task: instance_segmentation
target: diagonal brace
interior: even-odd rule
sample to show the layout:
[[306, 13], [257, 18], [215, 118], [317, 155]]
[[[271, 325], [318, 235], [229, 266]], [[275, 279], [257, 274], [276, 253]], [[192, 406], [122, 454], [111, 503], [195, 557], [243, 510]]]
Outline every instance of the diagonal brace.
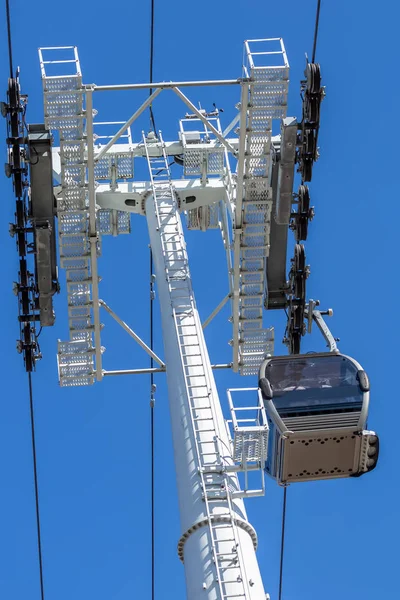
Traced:
[[216, 137], [227, 149], [230, 152], [235, 156], [237, 155], [237, 151], [235, 149], [224, 137], [197, 108], [192, 103], [177, 87], [172, 87], [173, 90], [178, 96], [193, 112], [203, 123]]
[[231, 296], [229, 292], [218, 305], [204, 322], [202, 326], [203, 331], [207, 326], [214, 318], [220, 311], [225, 305], [227, 303]]
[[162, 88], [158, 88], [151, 94], [135, 112], [129, 119], [120, 129], [114, 136], [101, 150], [94, 158], [94, 163], [98, 162], [115, 143], [125, 131], [142, 113], [148, 106], [152, 104], [153, 100], [162, 92]]
[[147, 352], [147, 354], [157, 362], [164, 371], [166, 366], [166, 365], [129, 326], [116, 315], [116, 314], [103, 300], [99, 299], [99, 305], [103, 307], [136, 342]]

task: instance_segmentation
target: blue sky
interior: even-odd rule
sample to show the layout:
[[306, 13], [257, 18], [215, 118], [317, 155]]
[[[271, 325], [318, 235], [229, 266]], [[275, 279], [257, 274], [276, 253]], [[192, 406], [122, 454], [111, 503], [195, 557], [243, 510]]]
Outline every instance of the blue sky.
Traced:
[[[318, 55], [328, 93], [322, 107], [321, 154], [309, 189], [316, 211], [306, 248], [311, 270], [307, 295], [336, 310], [330, 323], [344, 353], [354, 356], [370, 375], [372, 386], [369, 424], [381, 437], [380, 463], [373, 473], [359, 479], [294, 485], [289, 488], [284, 586], [284, 600], [374, 599], [392, 595], [398, 586], [399, 488], [396, 463], [399, 410], [395, 386], [397, 318], [390, 301], [398, 301], [397, 252], [396, 118], [400, 85], [396, 67], [398, 8], [390, 2], [322, 2]], [[67, 336], [66, 301], [63, 292], [56, 300], [57, 324], [40, 336], [44, 358], [33, 377], [45, 588], [46, 598], [61, 600], [124, 600], [150, 597], [150, 498], [149, 377], [108, 378], [89, 389], [59, 389], [56, 368], [56, 340]], [[233, 78], [241, 75], [242, 42], [248, 38], [283, 37], [292, 68], [288, 115], [301, 115], [298, 83], [304, 69], [304, 52], [311, 53], [316, 3], [241, 1], [207, 3], [156, 0], [154, 80]], [[27, 380], [20, 356], [14, 350], [18, 333], [16, 300], [11, 291], [18, 267], [14, 241], [8, 237], [8, 223], [13, 220], [14, 202], [10, 181], [0, 178], [1, 293], [3, 320], [1, 353], [3, 374], [0, 414], [0, 596], [9, 600], [40, 599], [38, 571]], [[28, 3], [11, 0], [14, 62], [20, 66], [23, 91], [29, 94], [28, 122], [43, 121], [41, 84], [37, 50], [39, 46], [78, 45], [84, 82], [99, 84], [148, 81], [150, 2], [52, 2]], [[185, 598], [184, 574], [175, 549], [180, 534], [165, 379], [156, 377], [156, 595], [166, 599]], [[99, 269], [102, 278], [101, 297], [144, 338], [148, 340], [148, 243], [145, 219], [137, 217], [132, 220], [132, 235], [104, 240]], [[228, 291], [224, 255], [218, 232], [192, 232], [186, 237], [200, 315], [205, 318]], [[266, 497], [247, 502], [248, 515], [259, 536], [258, 557], [266, 590], [277, 599], [282, 490], [268, 480]], [[148, 366], [147, 356], [104, 314], [104, 367], [110, 369]], [[144, 94], [95, 95], [100, 120], [122, 120], [130, 116]], [[230, 361], [228, 306], [209, 327], [206, 335], [212, 362]], [[179, 118], [186, 111], [165, 91], [154, 105], [155, 119], [166, 140], [176, 138]], [[214, 101], [225, 109], [223, 125], [228, 123], [239, 98], [239, 89], [191, 90], [190, 98], [208, 108]], [[224, 405], [226, 388], [255, 385], [256, 380], [218, 371], [216, 378]], [[1, 20], [0, 72], [4, 97], [8, 74], [5, 19]], [[155, 350], [163, 354], [158, 305], [155, 320]], [[285, 319], [274, 315], [278, 353]], [[322, 348], [322, 342], [316, 334], [303, 345], [305, 350]], [[147, 116], [132, 130], [136, 141], [149, 121]]]

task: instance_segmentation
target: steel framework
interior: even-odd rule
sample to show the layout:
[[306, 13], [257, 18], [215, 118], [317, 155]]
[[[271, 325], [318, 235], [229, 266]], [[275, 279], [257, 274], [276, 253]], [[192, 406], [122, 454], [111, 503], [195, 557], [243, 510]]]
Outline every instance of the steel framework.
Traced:
[[[265, 595], [255, 554], [257, 537], [247, 518], [242, 498], [264, 494], [263, 472], [268, 448], [268, 426], [259, 391], [255, 418], [238, 417], [242, 409], [234, 406], [231, 391], [227, 394], [231, 411], [232, 438], [223, 417], [212, 368], [232, 368], [244, 375], [256, 373], [263, 359], [273, 353], [273, 329], [263, 326], [263, 306], [266, 292], [266, 261], [269, 254], [273, 200], [271, 187], [273, 146], [272, 123], [285, 117], [290, 69], [282, 39], [245, 41], [242, 78], [231, 80], [150, 83], [106, 86], [83, 85], [77, 48], [71, 47], [39, 49], [43, 84], [46, 126], [59, 135], [59, 145], [53, 148], [53, 172], [60, 185], [56, 189], [60, 261], [67, 274], [69, 340], [58, 344], [59, 381], [62, 386], [88, 385], [109, 375], [167, 371], [182, 531], [177, 550], [185, 565], [188, 598], [264, 600]], [[130, 213], [146, 215], [161, 307], [165, 359], [158, 356], [99, 296], [98, 260], [102, 235], [130, 232]], [[180, 214], [185, 213], [188, 229], [220, 228], [228, 262], [229, 290], [225, 297], [201, 326], [195, 302]], [[110, 372], [103, 369], [100, 312], [102, 306], [158, 364], [157, 368]], [[172, 90], [190, 110], [180, 122], [179, 140], [164, 142], [160, 132], [143, 133], [142, 140], [132, 143], [130, 126], [166, 88]], [[96, 123], [93, 102], [96, 92], [148, 88], [154, 90], [125, 123]], [[217, 109], [209, 113], [195, 106], [181, 89], [208, 85], [240, 86], [238, 113], [229, 126], [222, 132]], [[203, 330], [227, 302], [231, 303], [233, 332], [231, 364], [210, 365]], [[147, 159], [150, 180], [143, 182], [134, 181], [134, 160], [139, 157]], [[179, 157], [183, 164], [184, 180], [172, 181], [167, 156]], [[251, 489], [248, 477], [251, 470], [261, 472], [261, 489]], [[104, 135], [104, 126], [119, 127], [115, 134]], [[238, 472], [245, 472], [244, 490], [239, 487]], [[238, 137], [228, 137], [237, 124]], [[59, 74], [50, 74], [54, 64]]]

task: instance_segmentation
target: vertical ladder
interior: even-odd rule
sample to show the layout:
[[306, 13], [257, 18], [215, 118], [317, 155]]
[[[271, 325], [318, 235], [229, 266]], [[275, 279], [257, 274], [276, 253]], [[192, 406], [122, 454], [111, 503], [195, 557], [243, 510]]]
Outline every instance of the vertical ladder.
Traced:
[[[153, 195], [155, 200], [156, 214], [173, 316], [190, 410], [191, 422], [195, 446], [195, 454], [199, 470], [200, 485], [202, 489], [210, 542], [210, 566], [214, 564], [215, 578], [219, 600], [224, 600], [229, 598], [250, 599], [249, 585], [245, 577], [237, 527], [230, 492], [232, 485], [232, 478], [223, 469], [222, 457], [227, 454], [227, 449], [220, 448], [218, 424], [213, 403], [212, 389], [208, 374], [209, 365], [204, 360], [205, 353], [204, 340], [201, 333], [201, 326], [197, 313], [189, 275], [188, 261], [181, 222], [178, 213], [175, 195], [171, 180], [164, 142], [160, 132], [158, 142], [162, 148], [163, 157], [150, 157], [148, 148], [149, 140], [143, 133], [143, 138], [149, 170]], [[213, 511], [218, 504], [218, 514]], [[221, 505], [225, 509], [221, 515]]]

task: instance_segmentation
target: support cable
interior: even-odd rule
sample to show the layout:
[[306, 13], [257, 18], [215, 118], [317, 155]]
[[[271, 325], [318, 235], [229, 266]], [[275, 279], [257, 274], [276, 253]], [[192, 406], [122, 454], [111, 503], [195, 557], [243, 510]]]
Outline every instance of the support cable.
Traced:
[[[32, 375], [31, 371], [28, 371], [29, 400], [30, 414], [32, 450], [34, 480], [35, 498], [36, 522], [37, 526], [37, 541], [39, 568], [41, 600], [44, 600], [44, 591], [43, 568], [42, 553], [39, 499], [37, 468], [36, 447], [34, 408], [32, 382]], [[6, 0], [6, 17], [7, 25], [8, 47], [9, 64], [10, 74], [10, 80], [14, 77], [12, 50], [11, 21], [9, 0]]]
[[[154, 469], [155, 465], [154, 452], [154, 415], [155, 399], [154, 395], [155, 391], [154, 376], [153, 371], [150, 375], [150, 414], [151, 458], [151, 599], [155, 600], [155, 476]], [[153, 267], [153, 256], [151, 246], [149, 247], [150, 306], [150, 348], [154, 352], [154, 325], [153, 302], [155, 298]], [[154, 4], [155, 0], [151, 0], [150, 33], [150, 49], [149, 72], [149, 83], [153, 82], [154, 44]], [[150, 125], [153, 129], [154, 133], [157, 135], [155, 120], [151, 103], [149, 107], [150, 117]], [[154, 368], [154, 361], [152, 356], [150, 359], [150, 368]], [[149, 96], [151, 96], [153, 90], [150, 87]]]
[[11, 24], [10, 13], [9, 0], [6, 0], [6, 17], [7, 23], [8, 45], [9, 62], [10, 74], [10, 78], [13, 78], [13, 72], [14, 74], [13, 68], [12, 51], [11, 30]]
[[40, 578], [41, 600], [44, 600], [43, 564], [42, 559], [41, 529], [40, 524], [39, 497], [38, 485], [37, 466], [36, 451], [35, 430], [34, 409], [31, 372], [28, 372], [30, 412], [31, 430], [32, 450], [34, 477], [35, 499], [37, 530], [37, 540]]
[[[154, 0], [151, 0], [151, 6], [150, 29], [150, 59], [149, 78], [149, 82], [152, 83], [153, 81], [153, 73], [154, 51]], [[157, 133], [154, 116], [151, 104], [149, 108], [150, 114], [150, 123], [152, 127], [155, 134]], [[150, 96], [153, 90], [150, 87], [149, 94]]]
[[315, 61], [316, 50], [319, 24], [320, 8], [321, 4], [321, 0], [317, 0], [316, 18], [314, 34], [313, 50], [312, 55], [312, 61], [310, 62], [314, 63]]
[[[151, 578], [152, 582], [151, 587], [151, 598], [154, 600], [155, 596], [155, 497], [154, 490], [155, 486], [154, 465], [154, 413], [155, 401], [154, 394], [155, 392], [154, 377], [153, 371], [150, 375], [150, 418], [151, 440]], [[153, 303], [155, 296], [154, 287], [153, 264], [153, 260], [151, 248], [150, 249], [150, 347], [153, 351], [154, 340], [153, 323]], [[150, 357], [150, 365], [152, 369], [154, 365], [153, 357]]]
[[287, 486], [285, 486], [284, 489], [283, 501], [282, 520], [281, 546], [280, 559], [280, 564], [279, 587], [279, 591], [278, 600], [282, 600], [282, 594], [283, 572], [284, 551], [285, 533], [286, 507], [287, 495]]

